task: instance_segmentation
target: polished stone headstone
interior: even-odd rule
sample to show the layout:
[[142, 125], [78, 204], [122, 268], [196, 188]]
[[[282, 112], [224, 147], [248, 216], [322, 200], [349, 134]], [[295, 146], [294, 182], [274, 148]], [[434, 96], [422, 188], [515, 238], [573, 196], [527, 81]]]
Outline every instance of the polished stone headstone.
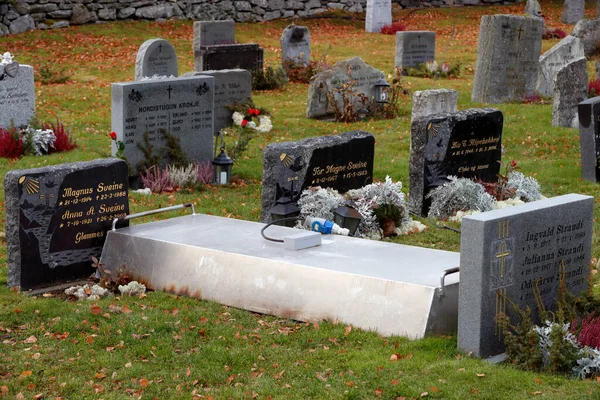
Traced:
[[417, 66], [435, 60], [435, 45], [436, 33], [431, 31], [405, 31], [403, 32], [396, 32], [395, 67], [403, 69]]
[[[214, 78], [209, 76], [195, 76], [191, 77], [116, 83], [112, 83], [112, 131], [117, 133], [117, 141], [121, 141], [125, 144], [124, 155], [131, 168], [130, 173], [137, 176], [137, 164], [145, 158], [141, 146], [145, 147], [144, 138], [147, 133], [154, 152], [163, 156], [161, 166], [167, 165], [168, 159], [165, 149], [166, 143], [165, 131], [179, 139], [183, 151], [190, 161], [213, 161]], [[116, 155], [117, 149], [113, 140], [112, 154]]]
[[280, 41], [282, 52], [282, 67], [287, 71], [291, 65], [298, 67], [307, 66], [310, 62], [310, 33], [307, 27], [303, 26], [298, 26], [293, 24], [286, 27], [282, 34]]
[[582, 171], [582, 178], [594, 182], [600, 182], [600, 97], [595, 97], [590, 99], [585, 100], [578, 105], [578, 113], [580, 137], [580, 148]]
[[391, 0], [367, 0], [365, 24], [365, 31], [377, 33], [381, 32], [382, 26], [391, 25], [392, 21]]
[[554, 96], [554, 77], [559, 70], [571, 62], [576, 60], [584, 56], [584, 49], [583, 42], [578, 38], [574, 36], [568, 35], [544, 54], [540, 56], [536, 88], [537, 92], [542, 95], [548, 97]]
[[301, 140], [296, 142], [274, 143], [267, 146], [263, 153], [262, 204], [261, 220], [267, 223], [270, 219], [269, 210], [274, 206], [277, 200], [283, 197], [297, 200], [304, 189], [313, 186], [319, 186], [325, 188], [332, 188], [342, 193], [352, 189], [357, 189], [372, 183], [373, 171], [374, 147], [375, 140], [372, 134], [358, 130], [336, 135], [316, 137]]
[[437, 89], [433, 90], [416, 91], [413, 95], [411, 117], [411, 121], [420, 118], [441, 113], [452, 113], [457, 111], [457, 107], [458, 91], [451, 89]]
[[513, 101], [519, 102], [535, 93], [538, 70], [538, 64], [541, 51], [543, 21], [537, 18], [509, 15], [487, 15], [481, 17], [480, 29], [478, 43], [478, 55], [472, 93], [472, 101], [486, 103], [497, 103]]
[[145, 77], [162, 76], [178, 76], [178, 63], [176, 53], [174, 47], [168, 41], [158, 38], [145, 41], [139, 48], [136, 59], [135, 72], [135, 80], [137, 81]]
[[411, 147], [409, 167], [410, 186], [409, 209], [416, 214], [427, 217], [431, 200], [426, 197], [431, 190], [448, 182], [448, 176], [476, 178], [486, 182], [497, 182], [497, 175], [500, 171], [503, 118], [501, 111], [493, 109], [472, 109], [454, 113], [433, 115], [414, 120], [411, 129]]
[[199, 50], [202, 46], [224, 45], [235, 44], [235, 20], [223, 20], [221, 21], [195, 21], [193, 25], [194, 34], [193, 45], [193, 50]]
[[34, 68], [28, 65], [22, 65], [15, 62], [9, 64], [0, 64], [0, 103], [0, 127], [7, 128], [13, 124], [17, 127], [27, 125], [35, 114], [35, 103]]
[[244, 69], [252, 71], [262, 70], [263, 64], [264, 50], [257, 44], [233, 44], [227, 45], [204, 46], [194, 51], [195, 65], [194, 67], [195, 71], [235, 69]]
[[128, 176], [127, 165], [124, 161], [116, 159], [104, 159], [23, 170], [8, 171], [4, 179], [6, 214], [6, 232], [8, 255], [8, 286], [25, 290], [87, 277], [93, 272], [91, 256], [99, 257], [106, 237], [106, 231], [111, 228], [113, 219], [128, 215]]
[[557, 72], [554, 78], [554, 94], [552, 114], [552, 125], [573, 128], [578, 128], [578, 121], [577, 110], [578, 104], [588, 98], [588, 79], [586, 58], [583, 57], [568, 64]]
[[357, 112], [362, 106], [360, 103], [358, 94], [362, 94], [368, 99], [372, 99], [375, 94], [375, 83], [381, 79], [386, 78], [382, 72], [367, 64], [360, 57], [353, 57], [351, 59], [340, 61], [331, 68], [316, 75], [311, 79], [308, 91], [308, 98], [306, 112], [306, 117], [318, 119], [323, 118], [325, 119], [334, 117], [334, 106], [328, 101], [331, 95], [337, 103], [338, 109], [343, 109], [343, 99], [341, 94], [343, 86], [352, 83], [352, 90], [357, 94], [354, 97], [354, 108]]
[[587, 289], [591, 258], [594, 210], [594, 197], [568, 193], [566, 195], [487, 212], [463, 218], [461, 230], [458, 343], [459, 349], [479, 357], [489, 357], [502, 353], [504, 349], [504, 337], [498, 317], [502, 314], [509, 315], [512, 324], [519, 323], [511, 305], [530, 309], [535, 323], [540, 324], [539, 309], [541, 305], [547, 312], [555, 311], [559, 287], [562, 279], [571, 294], [578, 295]]

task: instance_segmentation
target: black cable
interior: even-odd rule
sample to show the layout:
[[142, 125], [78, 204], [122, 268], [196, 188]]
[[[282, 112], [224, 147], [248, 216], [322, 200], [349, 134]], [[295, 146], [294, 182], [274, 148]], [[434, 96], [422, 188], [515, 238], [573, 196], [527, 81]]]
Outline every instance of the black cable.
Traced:
[[261, 236], [265, 239], [269, 241], [284, 243], [284, 240], [271, 238], [265, 235], [264, 231], [272, 225], [282, 222], [290, 220], [297, 220], [300, 218], [298, 217], [286, 217], [288, 218], [284, 218], [273, 221], [264, 226], [261, 230]]
[[[460, 234], [462, 232], [458, 229], [454, 228], [444, 225], [438, 224], [438, 223], [434, 221], [434, 225], [438, 228], [443, 229], [447, 229]], [[409, 214], [410, 214], [414, 216], [419, 217], [421, 216], [409, 210]]]

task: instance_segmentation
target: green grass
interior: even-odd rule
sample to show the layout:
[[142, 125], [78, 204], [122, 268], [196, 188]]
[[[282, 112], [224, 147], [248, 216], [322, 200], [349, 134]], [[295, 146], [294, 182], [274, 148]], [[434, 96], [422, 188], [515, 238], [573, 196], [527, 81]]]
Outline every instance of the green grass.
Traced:
[[[45, 397], [119, 399], [130, 397], [155, 398], [211, 398], [385, 399], [426, 397], [444, 399], [527, 399], [531, 397], [570, 399], [598, 399], [598, 383], [520, 371], [505, 365], [491, 365], [456, 351], [456, 337], [439, 337], [413, 341], [395, 337], [388, 338], [333, 322], [303, 323], [251, 313], [209, 302], [152, 292], [144, 298], [109, 299], [96, 302], [102, 312], [93, 314], [90, 302], [74, 303], [55, 298], [30, 298], [6, 289], [6, 250], [2, 239], [0, 279], [0, 383], [10, 399], [20, 392], [28, 399], [41, 392]], [[0, 160], [2, 175], [8, 171], [110, 156], [110, 83], [133, 80], [136, 49], [147, 39], [161, 37], [170, 41], [177, 50], [180, 74], [193, 69], [192, 21], [119, 22], [48, 31], [38, 31], [0, 38], [1, 47], [10, 50], [20, 63], [64, 69], [72, 81], [58, 85], [36, 85], [37, 116], [43, 121], [62, 120], [80, 145], [72, 152], [43, 157], [28, 156], [16, 161]], [[381, 181], [388, 175], [408, 188], [409, 130], [411, 98], [406, 97], [401, 116], [394, 120], [339, 124], [305, 119], [306, 85], [288, 84], [282, 90], [252, 94], [256, 104], [273, 110], [274, 131], [251, 142], [246, 158], [233, 165], [238, 184], [192, 192], [146, 196], [130, 194], [131, 213], [181, 203], [194, 202], [198, 212], [258, 221], [261, 201], [262, 150], [267, 144], [362, 129], [376, 135], [374, 178]], [[503, 144], [506, 148], [505, 160], [516, 159], [523, 173], [537, 177], [547, 197], [573, 192], [596, 196], [599, 185], [580, 180], [579, 138], [577, 130], [551, 127], [551, 103], [537, 105], [507, 104], [491, 105], [504, 113]], [[463, 63], [463, 76], [448, 81], [405, 77], [404, 84], [412, 90], [451, 88], [459, 91], [459, 109], [489, 106], [470, 101], [476, 57], [476, 43], [480, 15], [509, 12], [522, 15], [522, 5], [477, 8], [435, 9], [394, 13], [412, 30], [437, 30], [437, 60]], [[393, 73], [395, 36], [364, 33], [363, 21], [343, 19], [313, 19], [296, 21], [310, 28], [313, 56], [332, 63], [356, 55], [387, 74]], [[288, 20], [256, 24], [236, 24], [236, 38], [240, 43], [257, 42], [264, 48], [267, 66], [280, 63], [279, 38]], [[422, 220], [429, 228], [421, 234], [395, 238], [393, 242], [458, 251], [461, 236]], [[560, 26], [560, 3], [543, 4], [548, 26]], [[599, 207], [595, 206], [593, 253], [599, 257]], [[4, 203], [0, 203], [0, 225], [5, 225]], [[544, 51], [559, 41], [543, 42]], [[591, 3], [586, 13], [594, 15]], [[389, 360], [396, 353], [400, 360]]]

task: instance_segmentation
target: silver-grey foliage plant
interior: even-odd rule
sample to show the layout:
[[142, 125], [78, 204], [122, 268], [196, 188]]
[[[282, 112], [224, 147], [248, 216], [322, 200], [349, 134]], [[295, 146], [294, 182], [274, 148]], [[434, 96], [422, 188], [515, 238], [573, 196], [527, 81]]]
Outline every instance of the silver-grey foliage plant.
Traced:
[[303, 191], [297, 205], [301, 208], [300, 217], [303, 221], [308, 217], [324, 218], [329, 220], [333, 220], [333, 210], [343, 204], [345, 200], [343, 196], [339, 192], [334, 189], [328, 188], [314, 187], [316, 188], [310, 188]]
[[189, 163], [186, 167], [177, 167], [169, 165], [168, 168], [168, 173], [171, 180], [175, 185], [181, 188], [190, 187], [194, 186], [196, 184], [198, 172], [198, 165], [193, 163]]
[[527, 177], [522, 173], [515, 171], [511, 171], [508, 176], [507, 188], [515, 190], [515, 197], [516, 197], [525, 202], [529, 202], [539, 200], [543, 197], [541, 193], [540, 186], [536, 179], [532, 177]]
[[487, 193], [482, 185], [466, 178], [459, 178], [455, 176], [448, 176], [449, 182], [432, 190], [426, 197], [431, 199], [431, 204], [428, 217], [445, 220], [461, 210], [478, 210], [482, 212], [492, 210], [496, 201], [494, 197]]

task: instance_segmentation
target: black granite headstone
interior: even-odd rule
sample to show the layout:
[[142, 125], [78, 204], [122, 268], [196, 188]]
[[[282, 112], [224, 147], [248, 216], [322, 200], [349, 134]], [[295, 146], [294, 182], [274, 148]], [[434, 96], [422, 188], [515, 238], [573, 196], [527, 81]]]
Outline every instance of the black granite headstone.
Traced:
[[434, 188], [442, 185], [448, 181], [447, 176], [453, 176], [478, 179], [485, 182], [497, 181], [497, 176], [500, 171], [501, 151], [501, 140], [503, 121], [503, 113], [494, 109], [473, 109], [454, 113], [433, 115], [414, 120], [411, 129], [410, 186], [409, 206], [411, 211], [425, 217], [429, 211], [430, 199], [426, 199], [427, 194]]
[[123, 160], [106, 159], [93, 161], [58, 165], [34, 169], [9, 171], [5, 177], [6, 231], [8, 254], [8, 285], [25, 290], [87, 277], [93, 272], [91, 256], [100, 257], [107, 231], [111, 228], [113, 219], [128, 215], [128, 166]]
[[595, 97], [579, 103], [578, 108], [578, 112], [580, 136], [580, 149], [582, 169], [582, 178], [594, 182], [600, 182], [600, 97]]
[[195, 63], [195, 71], [235, 69], [244, 69], [252, 71], [263, 69], [264, 50], [257, 44], [231, 44], [227, 45], [204, 46], [194, 51]]
[[286, 197], [296, 201], [304, 189], [313, 186], [319, 186], [325, 188], [332, 188], [342, 193], [352, 189], [356, 189], [372, 183], [374, 151], [374, 138], [372, 134], [362, 131], [353, 131], [337, 135], [310, 138], [295, 142], [278, 143], [267, 146], [264, 151], [262, 194], [262, 207], [261, 220], [267, 222], [270, 218], [268, 212], [276, 203], [279, 198]]

